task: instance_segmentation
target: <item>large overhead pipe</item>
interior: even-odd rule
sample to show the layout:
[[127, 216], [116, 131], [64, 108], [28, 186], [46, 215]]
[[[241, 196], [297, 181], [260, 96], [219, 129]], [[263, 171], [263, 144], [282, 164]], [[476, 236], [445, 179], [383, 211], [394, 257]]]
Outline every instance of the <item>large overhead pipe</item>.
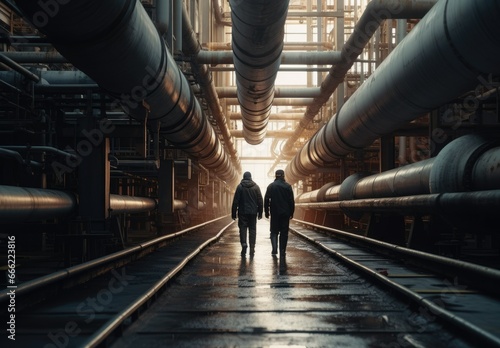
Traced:
[[98, 0], [54, 2], [49, 9], [44, 2], [18, 2], [27, 20], [45, 34], [59, 52], [73, 64], [89, 76], [111, 95], [116, 98], [116, 104], [120, 104], [128, 114], [137, 119], [147, 119], [149, 125], [159, 124], [161, 132], [170, 143], [180, 148], [195, 158], [208, 168], [217, 170], [221, 179], [232, 182], [237, 179], [237, 174], [213, 128], [202, 112], [201, 108], [190, 88], [188, 82], [167, 49], [150, 18], [139, 1], [121, 0], [102, 1]]
[[345, 76], [383, 21], [390, 18], [422, 18], [435, 4], [438, 0], [428, 0], [416, 2], [411, 0], [372, 0], [368, 5], [356, 24], [353, 32], [342, 48], [340, 55], [340, 61], [332, 65], [320, 87], [322, 93], [314, 99], [314, 103], [308, 106], [303, 118], [299, 123], [293, 134], [284, 144], [281, 156], [275, 161], [276, 166], [282, 159], [291, 154], [294, 144], [330, 97], [340, 84], [344, 82]]
[[280, 66], [284, 35], [284, 26], [288, 10], [289, 0], [230, 0], [232, 24], [232, 42], [233, 58], [236, 75], [236, 82], [238, 93], [238, 100], [241, 108], [244, 138], [250, 144], [259, 144], [264, 140], [269, 116], [274, 97], [274, 83]]
[[24, 222], [28, 221], [45, 220], [69, 216], [76, 211], [77, 199], [73, 194], [61, 191], [45, 189], [27, 188], [0, 185], [0, 220], [3, 222], [20, 221]]
[[[319, 95], [321, 89], [317, 88], [284, 88], [276, 87], [274, 93], [274, 98], [313, 98]], [[217, 87], [216, 90], [220, 98], [235, 98], [237, 95], [237, 87]]]
[[[313, 65], [323, 65], [341, 63], [341, 53], [336, 51], [325, 51], [323, 52], [282, 52], [281, 57], [281, 64]], [[197, 55], [197, 60], [199, 63], [215, 65], [220, 64], [233, 64], [233, 53], [229, 51], [200, 51]], [[18, 55], [9, 53], [5, 55], [17, 61], [19, 61], [12, 57], [17, 57], [21, 58], [21, 55]]]
[[[224, 141], [225, 146], [231, 157], [233, 165], [238, 173], [241, 173], [241, 163], [235, 147], [233, 138], [230, 134], [225, 115], [224, 114], [213, 81], [211, 73], [206, 64], [199, 64], [196, 59], [191, 63], [198, 76], [198, 82], [206, 97], [209, 107], [218, 127]], [[190, 55], [197, 56], [201, 50], [201, 46], [193, 30], [185, 5], [183, 7], [182, 25], [183, 41], [182, 49], [185, 54]]]
[[358, 149], [364, 148], [381, 136], [389, 134], [402, 125], [472, 89], [478, 84], [481, 73], [500, 73], [498, 61], [500, 54], [500, 8], [496, 1], [440, 0], [428, 13], [333, 117], [304, 146], [286, 168], [286, 179], [293, 183], [321, 168], [327, 167], [334, 160]]

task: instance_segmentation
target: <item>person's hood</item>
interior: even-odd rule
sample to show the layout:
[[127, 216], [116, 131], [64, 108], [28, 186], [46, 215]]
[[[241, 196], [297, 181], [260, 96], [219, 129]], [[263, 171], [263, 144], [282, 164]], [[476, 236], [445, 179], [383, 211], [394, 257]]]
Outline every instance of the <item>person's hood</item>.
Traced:
[[247, 188], [252, 187], [256, 185], [256, 183], [250, 179], [243, 179], [242, 178], [241, 183], [242, 186]]

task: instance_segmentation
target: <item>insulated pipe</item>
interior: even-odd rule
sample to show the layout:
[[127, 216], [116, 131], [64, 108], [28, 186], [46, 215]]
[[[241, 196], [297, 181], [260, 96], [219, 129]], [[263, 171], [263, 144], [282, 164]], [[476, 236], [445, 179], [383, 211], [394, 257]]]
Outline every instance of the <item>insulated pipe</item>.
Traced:
[[[37, 74], [40, 78], [38, 82], [34, 84], [34, 88], [38, 91], [66, 91], [71, 92], [70, 89], [79, 90], [98, 89], [99, 87], [95, 81], [81, 71], [44, 71], [38, 70]], [[19, 88], [23, 88], [23, 82], [19, 75], [12, 71], [0, 71], [0, 80], [4, 81]]]
[[159, 32], [162, 36], [166, 34], [169, 28], [169, 21], [171, 16], [172, 8], [172, 4], [170, 0], [156, 0], [156, 26]]
[[368, 5], [356, 24], [353, 32], [342, 48], [340, 55], [340, 62], [332, 66], [324, 80], [321, 84], [321, 95], [315, 98], [314, 102], [306, 110], [303, 120], [301, 120], [293, 135], [288, 139], [283, 148], [283, 154], [286, 155], [290, 153], [295, 143], [309, 124], [319, 112], [322, 107], [337, 88], [339, 84], [344, 82], [345, 76], [365, 47], [375, 32], [379, 27], [383, 20], [391, 18], [421, 18], [433, 7], [437, 0], [427, 0], [416, 2], [412, 0], [372, 0]]
[[[292, 133], [292, 131], [284, 130], [268, 130], [266, 134], [270, 138], [289, 138]], [[230, 131], [231, 135], [236, 138], [244, 138], [245, 134], [243, 130], [239, 130], [235, 129]]]
[[[312, 98], [317, 97], [320, 93], [320, 88], [285, 88], [275, 87], [274, 98]], [[216, 87], [217, 94], [221, 98], [233, 98], [237, 97], [237, 87]]]
[[222, 8], [220, 5], [218, 0], [211, 0], [212, 4], [213, 11], [216, 22], [219, 25], [228, 26], [232, 26], [232, 22], [228, 21], [223, 20]]
[[[321, 52], [282, 52], [281, 57], [281, 64], [298, 65], [329, 65], [339, 63], [341, 60], [341, 53], [336, 51], [325, 51]], [[200, 63], [213, 65], [224, 64], [233, 64], [233, 53], [230, 51], [200, 51], [197, 55], [197, 61]]]
[[[44, 220], [62, 217], [67, 217], [76, 211], [77, 203], [77, 199], [73, 194], [61, 191], [46, 189], [26, 188], [0, 185], [0, 220], [10, 222]], [[144, 197], [126, 196], [110, 194], [110, 204], [111, 214], [144, 212], [156, 209], [158, 203], [155, 199]], [[185, 201], [179, 200], [174, 200], [174, 210], [185, 209], [187, 205]]]
[[298, 201], [302, 203], [341, 200], [341, 201], [430, 194], [431, 193], [443, 193], [500, 189], [500, 140], [493, 140], [474, 134], [469, 134], [454, 140], [445, 146], [437, 156], [432, 158], [369, 176], [365, 173], [356, 173], [346, 178], [338, 187], [338, 195], [328, 193], [334, 186], [327, 184], [319, 189], [305, 193]]
[[430, 158], [430, 159], [389, 170], [382, 173], [362, 178], [357, 183], [354, 189], [352, 199], [373, 198], [383, 197], [406, 196], [430, 193], [429, 184], [430, 173], [436, 158]]
[[310, 140], [299, 152], [285, 170], [288, 182], [293, 183], [310, 174], [326, 164], [353, 151], [364, 148], [381, 136], [389, 134], [406, 123], [473, 88], [478, 84], [478, 77], [481, 73], [500, 72], [498, 61], [500, 54], [500, 8], [495, 1], [440, 0], [428, 13], [343, 106]]
[[18, 63], [67, 63], [67, 59], [57, 52], [3, 52], [4, 56], [9, 58]]
[[111, 214], [130, 213], [134, 213], [145, 212], [150, 211], [155, 209], [157, 205], [157, 201], [154, 199], [145, 197], [125, 196], [113, 194], [110, 194], [110, 206]]
[[0, 63], [4, 64], [8, 67], [19, 73], [30, 80], [36, 82], [38, 82], [40, 78], [36, 75], [16, 62], [6, 56], [2, 53], [0, 53]]
[[281, 60], [281, 53], [283, 48], [284, 26], [288, 10], [289, 0], [230, 0], [232, 24], [232, 40], [233, 58], [236, 75], [236, 83], [238, 91], [238, 99], [241, 108], [244, 138], [250, 144], [260, 144], [266, 136], [266, 129], [274, 96], [274, 84]]
[[[309, 50], [313, 50], [315, 51], [319, 49], [328, 50], [333, 50], [333, 42], [285, 42], [284, 45], [283, 50], [296, 51], [305, 50], [303, 49]], [[223, 42], [207, 42], [206, 47], [210, 50], [231, 50], [232, 48], [231, 43]]]
[[341, 210], [359, 218], [364, 212], [391, 213], [396, 212], [407, 215], [432, 214], [442, 214], [460, 219], [461, 215], [474, 217], [476, 223], [480, 221], [479, 214], [493, 220], [498, 212], [498, 208], [500, 205], [500, 190], [488, 190], [484, 191], [446, 193], [382, 198], [370, 198], [346, 201], [320, 202], [311, 202], [313, 203], [299, 202], [295, 204], [296, 208], [314, 209], [321, 210]]
[[[198, 81], [206, 97], [209, 107], [216, 122], [225, 144], [226, 149], [231, 157], [233, 165], [237, 173], [241, 173], [241, 163], [232, 137], [229, 131], [229, 128], [213, 81], [211, 73], [206, 64], [199, 64], [196, 59], [192, 62], [193, 68], [197, 71]], [[183, 45], [182, 49], [185, 54], [197, 56], [201, 51], [201, 47], [191, 25], [187, 11], [185, 6], [183, 6], [182, 26], [183, 38]]]
[[14, 221], [30, 221], [51, 219], [69, 216], [76, 211], [77, 201], [76, 197], [72, 194], [60, 191], [46, 189], [26, 188], [0, 185], [0, 220], [5, 222]]
[[93, 85], [97, 83], [87, 75], [81, 71], [60, 71], [50, 70], [48, 71], [39, 71], [40, 76], [41, 80], [39, 84], [46, 84], [55, 85], [66, 84]]
[[207, 168], [217, 169], [221, 179], [232, 182], [237, 180], [237, 175], [212, 126], [203, 114], [200, 106], [190, 88], [187, 80], [168, 51], [150, 18], [139, 1], [125, 0], [88, 0], [84, 1], [67, 1], [63, 4], [56, 4], [58, 10], [50, 17], [44, 9], [44, 2], [18, 2], [28, 19], [53, 42], [55, 48], [79, 69], [84, 72], [110, 94], [116, 98], [116, 104], [120, 104], [130, 116], [140, 120], [148, 119], [148, 124], [154, 127], [154, 121], [158, 121], [162, 135], [171, 143], [195, 158]]
[[459, 192], [476, 190], [495, 189], [500, 188], [500, 180], [498, 177], [500, 162], [500, 139], [493, 140], [476, 134], [470, 134], [461, 137], [451, 142], [444, 147], [435, 158], [435, 162], [430, 175], [430, 189], [432, 193], [449, 192]]
[[31, 160], [26, 159], [26, 160], [23, 158], [19, 152], [4, 148], [4, 147], [0, 146], [0, 157], [11, 158], [15, 159], [20, 165], [39, 167], [40, 169], [42, 166], [42, 164]]
[[[312, 98], [275, 98], [273, 104], [273, 105], [278, 106], [301, 106], [310, 105], [314, 102]], [[226, 105], [239, 105], [238, 99], [234, 98], [226, 98]]]
[[[304, 114], [300, 113], [287, 113], [283, 112], [281, 113], [272, 113], [271, 112], [269, 120], [280, 121], [285, 121], [290, 120], [295, 121], [299, 120], [302, 116]], [[228, 117], [232, 120], [240, 120], [241, 118], [241, 114], [237, 113], [230, 113]]]

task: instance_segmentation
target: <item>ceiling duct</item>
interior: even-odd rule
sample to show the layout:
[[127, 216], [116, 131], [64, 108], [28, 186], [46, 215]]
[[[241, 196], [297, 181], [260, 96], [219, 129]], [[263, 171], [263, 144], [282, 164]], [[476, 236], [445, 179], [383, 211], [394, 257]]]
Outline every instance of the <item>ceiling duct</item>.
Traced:
[[274, 97], [274, 83], [280, 66], [284, 35], [284, 26], [288, 10], [289, 0], [230, 0], [232, 24], [232, 40], [233, 58], [236, 75], [237, 94], [242, 116], [244, 137], [247, 142], [254, 145], [262, 142], [265, 138], [267, 125]]

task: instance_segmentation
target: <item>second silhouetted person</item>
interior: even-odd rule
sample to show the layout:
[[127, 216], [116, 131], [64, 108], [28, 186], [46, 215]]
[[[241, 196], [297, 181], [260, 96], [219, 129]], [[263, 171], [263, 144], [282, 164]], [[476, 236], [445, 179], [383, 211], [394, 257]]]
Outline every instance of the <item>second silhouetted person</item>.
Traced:
[[284, 178], [284, 170], [277, 170], [275, 173], [275, 179], [267, 188], [264, 198], [264, 205], [265, 217], [270, 219], [270, 236], [272, 247], [272, 253], [273, 255], [277, 254], [278, 240], [278, 234], [279, 236], [279, 244], [280, 256], [284, 256], [286, 253], [286, 249], [288, 238], [289, 220], [293, 218], [295, 206], [293, 191], [291, 185], [286, 182]]

